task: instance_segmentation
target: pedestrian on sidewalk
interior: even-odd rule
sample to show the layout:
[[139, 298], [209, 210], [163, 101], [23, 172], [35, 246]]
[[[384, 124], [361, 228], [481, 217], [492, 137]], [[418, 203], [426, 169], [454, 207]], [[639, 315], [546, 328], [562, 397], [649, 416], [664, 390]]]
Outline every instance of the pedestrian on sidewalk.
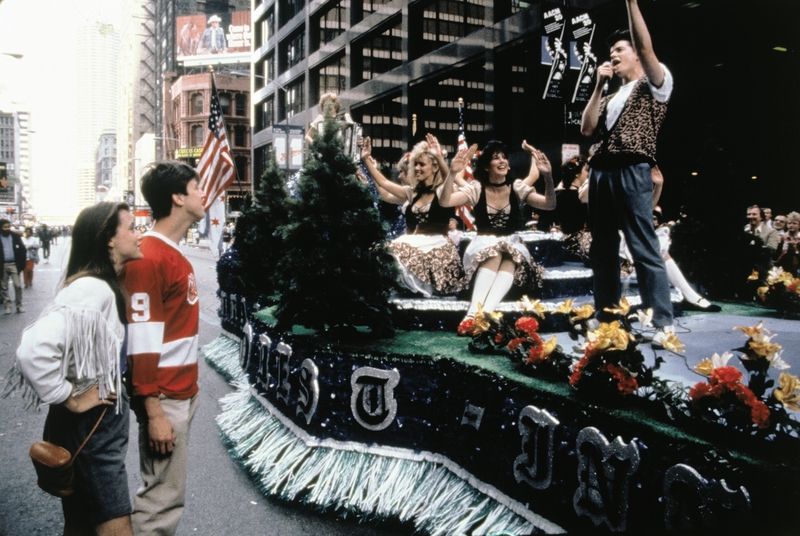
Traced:
[[192, 225], [204, 217], [204, 194], [198, 185], [198, 175], [192, 167], [177, 161], [165, 161], [149, 165], [141, 179], [141, 192], [151, 208], [155, 223], [142, 242], [143, 259], [131, 263], [126, 269], [125, 286], [129, 296], [128, 310], [129, 326], [127, 354], [132, 371], [132, 403], [139, 425], [139, 450], [142, 485], [136, 493], [132, 522], [135, 534], [175, 534], [184, 509], [190, 426], [198, 405], [198, 359], [199, 303], [197, 283], [191, 264], [180, 251], [178, 243]]
[[23, 273], [23, 282], [26, 289], [31, 287], [33, 281], [34, 267], [39, 261], [38, 251], [40, 247], [40, 243], [34, 235], [32, 228], [26, 228], [23, 238], [23, 242], [26, 248], [26, 264]]
[[6, 314], [11, 314], [13, 310], [8, 285], [8, 281], [10, 277], [15, 290], [15, 303], [17, 313], [25, 313], [22, 302], [22, 287], [19, 274], [24, 271], [27, 257], [26, 248], [20, 235], [11, 231], [10, 221], [6, 219], [0, 219], [0, 242], [2, 246], [3, 263], [0, 272], [0, 294]]
[[64, 282], [55, 299], [23, 333], [10, 381], [38, 404], [50, 405], [43, 436], [74, 454], [96, 424], [96, 429], [73, 462], [75, 472], [74, 493], [61, 499], [65, 523], [63, 534], [132, 535], [130, 519], [131, 505], [125, 463], [130, 423], [128, 398], [122, 391], [122, 378], [124, 371], [125, 302], [119, 276], [126, 262], [141, 257], [141, 235], [133, 226], [134, 219], [127, 205], [122, 203], [100, 203], [82, 210], [75, 223], [73, 240]]

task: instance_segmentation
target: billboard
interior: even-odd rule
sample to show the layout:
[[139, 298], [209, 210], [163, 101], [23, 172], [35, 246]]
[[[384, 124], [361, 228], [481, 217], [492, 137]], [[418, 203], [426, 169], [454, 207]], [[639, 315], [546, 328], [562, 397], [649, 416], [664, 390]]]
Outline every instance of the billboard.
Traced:
[[224, 63], [249, 63], [252, 39], [251, 11], [238, 11], [229, 13], [188, 15], [176, 17], [176, 56], [178, 63], [188, 66], [199, 66]]

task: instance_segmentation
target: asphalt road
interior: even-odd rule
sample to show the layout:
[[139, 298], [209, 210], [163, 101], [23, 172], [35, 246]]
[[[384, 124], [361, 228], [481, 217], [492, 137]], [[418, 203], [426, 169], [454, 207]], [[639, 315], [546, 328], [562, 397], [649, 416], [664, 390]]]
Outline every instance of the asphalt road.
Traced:
[[[319, 513], [309, 508], [264, 497], [256, 489], [246, 473], [232, 460], [223, 446], [214, 419], [220, 412], [218, 400], [233, 389], [201, 359], [200, 364], [200, 405], [191, 430], [187, 504], [177, 535], [309, 535], [356, 536], [411, 533], [411, 528], [406, 526], [359, 524], [351, 517], [344, 520], [332, 514]], [[35, 472], [27, 454], [29, 446], [41, 437], [46, 411], [25, 410], [20, 399], [12, 398], [0, 399], [0, 479], [3, 489], [0, 493], [0, 535], [61, 535], [63, 527], [60, 501], [38, 489], [35, 482]], [[50, 262], [36, 265], [33, 288], [24, 290], [25, 314], [0, 315], [0, 384], [4, 383], [23, 329], [37, 318], [39, 313], [55, 294], [70, 245], [63, 239], [53, 247]], [[194, 266], [201, 298], [200, 344], [204, 345], [215, 339], [221, 332], [216, 311], [218, 306], [215, 263], [208, 249], [180, 246]], [[127, 464], [129, 485], [132, 498], [139, 483], [135, 419], [132, 414]]]

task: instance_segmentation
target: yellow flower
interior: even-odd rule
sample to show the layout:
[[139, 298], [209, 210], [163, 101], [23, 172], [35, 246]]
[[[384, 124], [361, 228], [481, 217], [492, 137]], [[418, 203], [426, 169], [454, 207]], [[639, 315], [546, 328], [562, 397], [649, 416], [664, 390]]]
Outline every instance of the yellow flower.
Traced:
[[733, 328], [733, 330], [740, 330], [749, 338], [753, 338], [757, 335], [761, 334], [763, 326], [763, 321], [756, 326], [749, 327], [739, 326]]
[[757, 289], [757, 294], [758, 298], [764, 301], [769, 291], [769, 287], [767, 286], [762, 286]]
[[556, 349], [557, 345], [557, 338], [555, 335], [543, 343], [542, 350], [542, 357], [548, 357]]
[[714, 369], [714, 368], [710, 359], [704, 359], [694, 367], [694, 371], [706, 377], [710, 376]]
[[757, 280], [759, 279], [759, 275], [758, 271], [754, 269], [755, 270], [752, 270], [751, 274], [748, 278], [748, 281], [752, 281]]
[[490, 327], [490, 323], [488, 320], [489, 315], [483, 311], [481, 303], [478, 303], [478, 309], [474, 317], [474, 322], [473, 335], [478, 335], [487, 331]]
[[532, 301], [525, 294], [518, 304], [519, 306], [524, 312], [533, 313], [542, 318], [543, 318], [547, 311], [546, 306], [537, 299]]
[[675, 333], [667, 333], [666, 337], [662, 343], [665, 349], [677, 353], [684, 353], [684, 344], [680, 341]]
[[768, 358], [776, 352], [782, 348], [781, 345], [769, 342], [769, 339], [764, 341], [751, 341], [747, 344], [753, 352], [760, 358]]
[[629, 341], [633, 340], [633, 336], [629, 334], [626, 330], [622, 329], [618, 320], [611, 323], [601, 323], [597, 330], [587, 333], [587, 338], [597, 350], [603, 350], [610, 349], [624, 351], [628, 346]]
[[573, 300], [571, 299], [567, 299], [566, 301], [559, 304], [558, 304], [557, 308], [555, 312], [558, 313], [569, 314], [572, 310], [572, 306]]
[[726, 351], [721, 355], [714, 353], [711, 358], [707, 358], [701, 361], [694, 369], [697, 372], [705, 376], [709, 376], [714, 369], [727, 366], [728, 361], [734, 356], [731, 353]]
[[795, 392], [800, 388], [800, 379], [796, 376], [784, 372], [778, 377], [779, 387], [773, 390], [773, 396], [787, 408], [796, 411], [800, 411], [800, 393]]
[[592, 305], [587, 304], [579, 309], [572, 309], [572, 312], [576, 314], [570, 318], [574, 322], [588, 319], [592, 317], [594, 313], [594, 309]]
[[615, 308], [604, 308], [604, 311], [614, 314], [619, 314], [627, 317], [629, 313], [630, 309], [630, 305], [625, 296], [623, 296], [619, 305]]

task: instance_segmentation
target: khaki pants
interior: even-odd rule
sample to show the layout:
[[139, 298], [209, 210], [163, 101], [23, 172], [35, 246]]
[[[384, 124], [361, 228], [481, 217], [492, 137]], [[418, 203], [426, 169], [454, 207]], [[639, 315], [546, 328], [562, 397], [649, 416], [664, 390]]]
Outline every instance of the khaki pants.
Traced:
[[22, 306], [22, 288], [20, 283], [20, 279], [15, 262], [4, 262], [2, 265], [2, 277], [0, 283], [0, 297], [4, 306], [11, 306], [11, 299], [9, 294], [8, 279], [11, 278], [15, 291], [15, 302], [17, 307]]
[[160, 400], [164, 413], [170, 421], [176, 435], [176, 440], [172, 454], [165, 457], [155, 456], [150, 452], [146, 418], [139, 421], [139, 439], [140, 469], [142, 484], [136, 494], [132, 516], [133, 534], [152, 535], [174, 535], [184, 510], [188, 454], [188, 446], [190, 426], [199, 402], [198, 395], [186, 400], [169, 399], [161, 395]]

